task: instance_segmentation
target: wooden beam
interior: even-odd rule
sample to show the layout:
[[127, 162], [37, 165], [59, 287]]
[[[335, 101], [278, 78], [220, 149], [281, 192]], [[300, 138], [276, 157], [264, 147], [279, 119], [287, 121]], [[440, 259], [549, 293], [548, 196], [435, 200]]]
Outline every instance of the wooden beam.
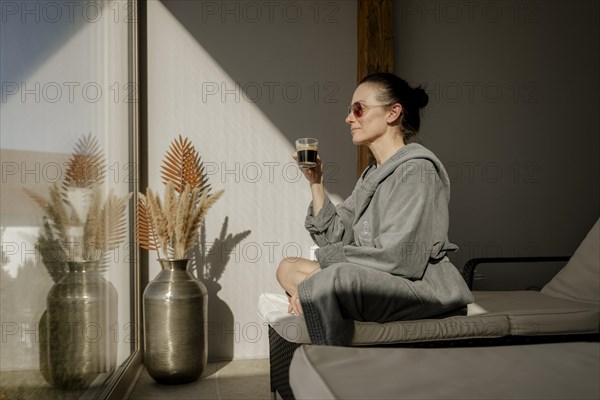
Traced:
[[[370, 73], [379, 72], [393, 72], [393, 60], [394, 56], [393, 37], [392, 0], [358, 0], [357, 5], [357, 82]], [[372, 161], [373, 157], [367, 146], [358, 146], [357, 175], [359, 176]]]

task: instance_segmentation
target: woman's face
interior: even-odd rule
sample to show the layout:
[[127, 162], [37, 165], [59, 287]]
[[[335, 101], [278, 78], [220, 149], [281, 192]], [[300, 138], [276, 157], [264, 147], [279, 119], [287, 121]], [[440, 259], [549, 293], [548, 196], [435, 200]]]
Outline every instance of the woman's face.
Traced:
[[362, 104], [363, 108], [362, 116], [358, 117], [351, 111], [344, 121], [350, 125], [353, 143], [359, 145], [367, 145], [373, 142], [378, 138], [385, 134], [388, 129], [388, 118], [390, 114], [389, 107], [383, 107], [381, 102], [376, 99], [380, 89], [375, 84], [369, 83], [363, 83], [357, 87], [353, 95], [351, 104], [358, 102]]

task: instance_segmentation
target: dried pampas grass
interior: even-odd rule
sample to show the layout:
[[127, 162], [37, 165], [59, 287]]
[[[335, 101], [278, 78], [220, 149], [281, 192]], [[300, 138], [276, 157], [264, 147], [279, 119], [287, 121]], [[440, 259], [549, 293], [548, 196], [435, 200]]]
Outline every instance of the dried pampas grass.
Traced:
[[173, 259], [184, 259], [195, 243], [197, 232], [203, 221], [209, 208], [223, 195], [223, 190], [211, 195], [204, 168], [197, 151], [188, 139], [182, 139], [180, 135], [172, 143], [163, 161], [161, 175], [166, 186], [163, 206], [158, 195], [148, 188], [145, 195], [140, 193], [138, 198], [136, 235], [138, 242], [142, 248], [151, 251], [157, 250], [158, 258]]
[[[42, 261], [55, 281], [59, 279], [66, 266], [66, 261], [102, 261], [110, 250], [115, 249], [125, 238], [127, 233], [126, 208], [132, 193], [119, 197], [112, 190], [105, 200], [101, 187], [106, 173], [103, 153], [96, 138], [90, 134], [78, 140], [70, 158], [63, 181], [50, 186], [48, 199], [30, 190], [24, 190], [44, 212], [43, 229], [38, 236], [38, 249], [42, 256]], [[106, 262], [101, 262], [100, 271], [109, 267]]]

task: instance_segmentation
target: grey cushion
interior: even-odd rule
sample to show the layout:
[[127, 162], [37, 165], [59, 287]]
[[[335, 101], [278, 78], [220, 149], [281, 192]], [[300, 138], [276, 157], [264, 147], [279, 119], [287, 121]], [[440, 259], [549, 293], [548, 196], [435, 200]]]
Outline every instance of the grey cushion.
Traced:
[[[355, 331], [352, 341], [353, 346], [365, 346], [369, 345], [403, 343], [482, 338], [495, 338], [509, 335], [510, 324], [506, 316], [497, 314], [493, 315], [482, 314], [478, 315], [472, 314], [467, 316], [456, 316], [439, 319], [426, 319], [390, 322], [382, 324], [371, 322], [363, 322], [355, 321]], [[470, 311], [474, 305], [469, 305]]]
[[507, 316], [509, 325], [509, 335], [538, 335], [599, 333], [600, 315], [600, 304], [578, 302], [551, 296], [535, 291], [476, 291], [473, 292], [480, 314], [491, 316], [503, 315]]
[[[475, 302], [468, 305], [468, 316], [456, 316], [439, 319], [428, 319], [383, 323], [355, 321], [355, 331], [351, 345], [360, 346], [389, 343], [419, 342], [476, 338], [491, 338], [512, 335], [543, 335], [599, 333], [600, 315], [600, 305], [569, 300], [550, 296], [534, 291], [474, 291]], [[258, 307], [259, 314], [263, 320], [271, 325], [280, 336], [289, 341], [299, 343], [311, 343], [304, 318], [287, 312], [287, 296], [267, 293], [261, 295]]]
[[295, 351], [290, 368], [290, 384], [297, 399], [598, 399], [600, 395], [598, 380], [600, 372], [600, 343], [559, 343], [553, 344], [457, 348], [367, 348], [303, 345]]
[[[507, 316], [498, 314], [485, 315], [476, 304], [469, 304], [468, 309], [468, 316], [456, 316], [439, 319], [426, 319], [410, 321], [401, 321], [385, 323], [365, 322], [355, 321], [355, 331], [352, 341], [352, 345], [362, 346], [375, 344], [409, 342], [418, 342], [472, 338], [492, 338], [505, 336], [509, 334], [509, 322]], [[262, 293], [259, 299], [258, 314], [266, 322], [282, 337], [288, 341], [298, 343], [310, 343], [310, 340], [303, 315], [298, 316], [287, 312], [288, 303], [287, 296], [269, 293]]]
[[565, 267], [542, 289], [542, 293], [555, 297], [584, 302], [600, 304], [600, 218], [594, 225], [576, 251]]

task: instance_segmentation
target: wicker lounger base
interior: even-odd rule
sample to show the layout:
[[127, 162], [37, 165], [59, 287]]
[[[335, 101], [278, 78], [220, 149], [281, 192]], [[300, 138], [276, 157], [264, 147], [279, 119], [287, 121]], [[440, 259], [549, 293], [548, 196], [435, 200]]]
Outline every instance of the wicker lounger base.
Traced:
[[294, 352], [300, 345], [300, 344], [287, 341], [283, 338], [269, 325], [269, 346], [270, 368], [270, 385], [272, 394], [278, 393], [285, 400], [295, 400], [289, 383], [289, 369]]

